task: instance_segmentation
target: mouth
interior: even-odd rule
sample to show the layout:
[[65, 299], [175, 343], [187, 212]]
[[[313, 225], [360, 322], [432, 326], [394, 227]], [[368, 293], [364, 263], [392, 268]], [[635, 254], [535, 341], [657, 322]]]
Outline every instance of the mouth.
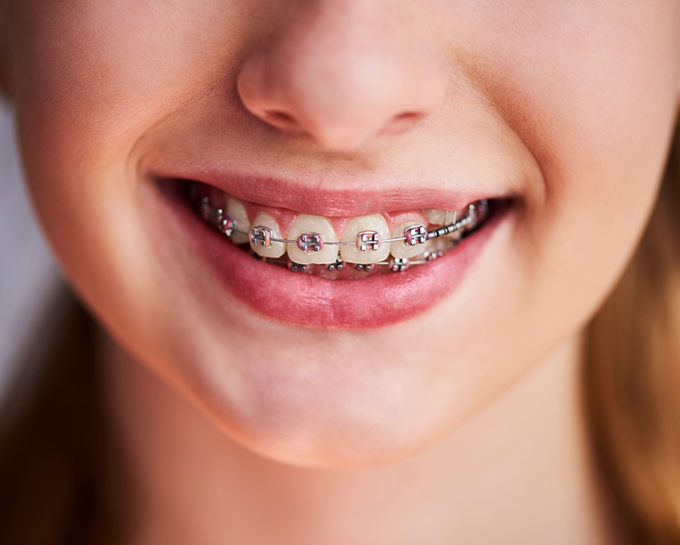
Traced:
[[205, 223], [228, 238], [233, 243], [249, 250], [250, 255], [258, 260], [285, 267], [294, 272], [308, 273], [333, 280], [350, 279], [358, 280], [373, 275], [389, 273], [403, 273], [412, 266], [426, 265], [453, 249], [472, 233], [483, 225], [490, 213], [490, 203], [487, 198], [470, 203], [461, 210], [443, 210], [433, 209], [404, 211], [393, 214], [375, 214], [350, 218], [334, 218], [305, 214], [296, 214], [271, 208], [255, 207], [253, 203], [241, 201], [205, 184], [187, 180], [186, 194], [190, 204]]
[[164, 178], [158, 180], [162, 188], [171, 187], [172, 206], [229, 292], [261, 315], [286, 323], [324, 329], [371, 329], [407, 320], [431, 308], [457, 286], [498, 223], [511, 207], [512, 200], [507, 198], [479, 198], [455, 209], [415, 208], [353, 216], [316, 215], [238, 198], [210, 184], [190, 179]]

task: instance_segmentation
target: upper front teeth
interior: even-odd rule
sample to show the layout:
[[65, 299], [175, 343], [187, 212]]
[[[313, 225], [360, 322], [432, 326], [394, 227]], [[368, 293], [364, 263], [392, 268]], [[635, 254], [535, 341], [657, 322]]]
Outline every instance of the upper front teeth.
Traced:
[[[391, 254], [390, 267], [394, 270], [405, 270], [412, 259], [420, 256], [425, 259], [441, 252], [441, 245], [434, 240], [443, 236], [447, 239], [460, 237], [462, 232], [475, 226], [479, 212], [477, 205], [471, 205], [461, 212], [454, 211], [428, 210], [421, 212], [410, 213], [405, 217], [411, 217], [395, 226], [391, 233], [386, 219], [380, 214], [356, 217], [348, 220], [340, 238], [336, 233], [333, 223], [326, 217], [302, 214], [295, 217], [285, 233], [274, 216], [264, 211], [257, 212], [251, 224], [246, 206], [240, 201], [232, 197], [226, 198], [226, 202], [212, 204], [213, 200], [205, 196], [199, 204], [201, 215], [238, 244], [249, 243], [253, 251], [261, 257], [277, 259], [287, 253], [289, 260], [300, 265], [315, 264], [326, 264], [330, 270], [343, 262], [366, 266], [376, 263], [386, 263]], [[486, 215], [486, 201], [480, 201], [481, 205], [481, 216]], [[432, 227], [428, 231], [427, 225], [442, 225], [438, 228]]]
[[341, 245], [340, 254], [343, 261], [351, 263], [376, 263], [385, 260], [390, 252], [390, 243], [383, 243], [383, 241], [390, 238], [389, 228], [382, 215], [375, 214], [368, 216], [355, 217], [347, 224], [342, 237], [342, 241], [348, 244]]
[[296, 242], [288, 244], [288, 255], [292, 262], [303, 264], [313, 263], [324, 264], [336, 263], [338, 253], [338, 245], [332, 244], [338, 242], [338, 238], [330, 221], [325, 217], [302, 214], [296, 217], [288, 231], [287, 238]]

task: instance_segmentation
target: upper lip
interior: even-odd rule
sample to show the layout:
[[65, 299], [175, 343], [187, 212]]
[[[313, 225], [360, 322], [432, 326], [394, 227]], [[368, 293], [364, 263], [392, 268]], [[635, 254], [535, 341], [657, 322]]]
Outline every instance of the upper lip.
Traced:
[[192, 170], [172, 169], [171, 171], [151, 172], [150, 176], [157, 180], [182, 179], [209, 184], [231, 196], [264, 206], [283, 208], [296, 212], [332, 217], [350, 217], [382, 212], [390, 212], [423, 209], [458, 210], [477, 200], [499, 198], [504, 195], [492, 194], [482, 188], [463, 191], [448, 189], [422, 187], [422, 183], [406, 186], [402, 184], [370, 182], [375, 188], [362, 187], [355, 181], [340, 188], [336, 182], [329, 183], [320, 178], [314, 179], [309, 177], [290, 179], [267, 175], [257, 175], [209, 169]]

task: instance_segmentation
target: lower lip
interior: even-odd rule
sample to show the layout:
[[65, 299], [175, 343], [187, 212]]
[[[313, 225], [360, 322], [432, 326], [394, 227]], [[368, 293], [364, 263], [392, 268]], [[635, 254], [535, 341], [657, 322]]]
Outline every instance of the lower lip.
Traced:
[[408, 320], [431, 309], [460, 285], [466, 273], [507, 212], [507, 207], [493, 214], [480, 229], [442, 257], [428, 264], [414, 267], [403, 273], [390, 273], [357, 280], [330, 280], [308, 274], [291, 272], [286, 268], [257, 260], [204, 223], [179, 194], [173, 192], [169, 197], [172, 210], [220, 281], [231, 294], [261, 315], [284, 323], [323, 329], [365, 330], [378, 328]]

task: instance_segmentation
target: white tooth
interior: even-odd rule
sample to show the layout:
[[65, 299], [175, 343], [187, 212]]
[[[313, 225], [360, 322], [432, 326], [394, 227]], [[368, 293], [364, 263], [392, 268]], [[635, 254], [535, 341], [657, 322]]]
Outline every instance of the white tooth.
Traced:
[[444, 215], [444, 224], [442, 225], [449, 225], [453, 223], [458, 219], [458, 213], [455, 211], [446, 211]]
[[448, 240], [452, 240], [459, 241], [462, 235], [462, 230], [458, 230], [451, 233], [449, 234], [444, 236], [443, 238]]
[[448, 225], [454, 222], [454, 215], [460, 220], [460, 212], [456, 216], [456, 211], [447, 211], [435, 209], [424, 209], [424, 214], [429, 223], [433, 225]]
[[[271, 242], [269, 246], [265, 246], [258, 244], [254, 244], [251, 240], [250, 245], [254, 252], [261, 256], [271, 258], [277, 258], [282, 256], [286, 252], [285, 243], [279, 242]], [[283, 239], [278, 222], [270, 215], [261, 211], [254, 219], [252, 227], [265, 227], [271, 229], [271, 238]]]
[[[412, 258], [422, 253], [427, 250], [429, 241], [421, 244], [409, 245], [404, 241], [391, 242], [390, 253], [397, 258]], [[391, 238], [396, 238], [403, 237], [405, 229], [413, 226], [422, 225], [422, 223], [414, 220], [409, 220], [400, 224], [392, 231]]]
[[433, 225], [444, 225], [444, 221], [446, 212], [442, 210], [434, 209], [424, 209], [424, 214], [429, 223]]
[[[448, 211], [432, 209], [424, 210], [425, 218], [433, 225], [449, 225], [453, 223], [455, 217], [455, 221], [459, 221], [467, 215], [467, 206], [465, 209], [454, 211]], [[461, 231], [455, 231], [443, 238], [458, 240], [461, 235]]]
[[318, 252], [310, 251], [306, 252], [299, 248], [297, 244], [287, 243], [288, 258], [295, 263], [304, 264], [312, 263], [321, 264], [335, 263], [338, 253], [338, 245], [328, 245], [327, 242], [338, 242], [338, 238], [330, 221], [325, 217], [301, 214], [297, 216], [291, 225], [286, 236], [288, 240], [297, 240], [301, 235], [310, 234], [316, 234], [320, 235], [323, 241], [324, 245]]
[[[377, 232], [382, 242], [390, 237], [388, 225], [382, 215], [376, 214], [375, 215], [356, 217], [351, 220], [346, 227], [342, 237], [342, 242], [352, 242], [356, 243], [358, 234], [365, 231]], [[370, 250], [362, 251], [354, 244], [340, 246], [340, 253], [342, 260], [351, 263], [373, 263], [386, 260], [390, 251], [390, 243], [381, 242], [380, 247], [376, 250]]]
[[443, 237], [429, 240], [424, 244], [420, 245], [419, 247], [421, 251], [418, 255], [413, 257], [412, 260], [417, 261], [426, 259], [427, 255], [438, 251], [444, 252], [444, 253], [450, 249], [452, 245], [451, 241]]
[[425, 249], [430, 252], [434, 251], [438, 251], [445, 252], [451, 249], [451, 242], [442, 237], [438, 239], [434, 239], [429, 241], [428, 242]]
[[[463, 219], [467, 214], [467, 207], [464, 209], [453, 212], [448, 212], [451, 216], [455, 215], [455, 221], [457, 222]], [[445, 236], [444, 238], [454, 240], [460, 240], [463, 230], [458, 230]], [[453, 221], [449, 222], [453, 224]]]
[[[252, 227], [249, 221], [246, 209], [240, 201], [232, 197], [227, 200], [226, 211], [233, 221], [234, 223], [234, 228], [246, 233], [249, 233]], [[236, 244], [248, 243], [248, 234], [245, 235], [234, 233], [231, 237], [232, 242]]]

